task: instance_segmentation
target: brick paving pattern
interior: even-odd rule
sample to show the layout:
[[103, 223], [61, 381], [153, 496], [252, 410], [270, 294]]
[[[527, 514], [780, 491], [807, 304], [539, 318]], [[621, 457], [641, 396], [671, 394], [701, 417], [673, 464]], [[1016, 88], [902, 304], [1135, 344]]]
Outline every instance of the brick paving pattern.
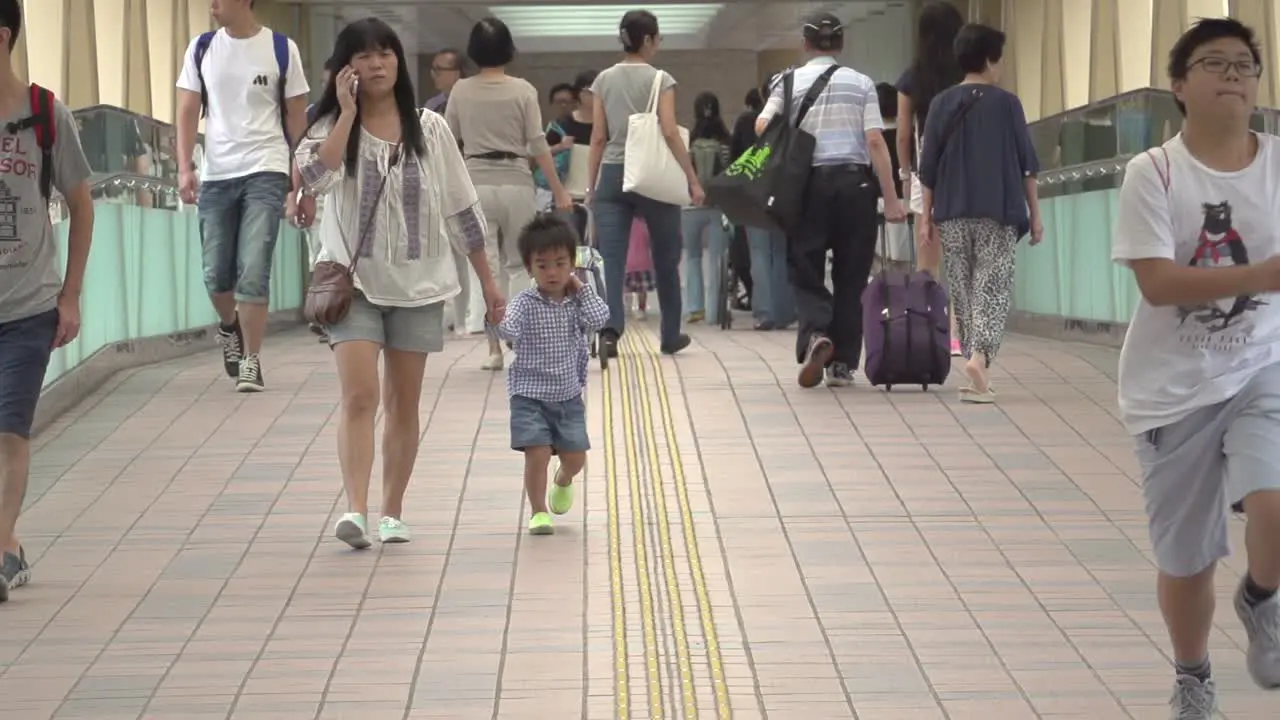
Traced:
[[[1116, 419], [1113, 351], [1025, 338], [1011, 338], [997, 371], [998, 407], [960, 406], [954, 391], [795, 388], [790, 334], [695, 329], [695, 346], [677, 360], [658, 356], [652, 324], [631, 333], [607, 376], [594, 369], [588, 398], [593, 447], [577, 505], [549, 538], [524, 534], [520, 458], [509, 450], [504, 377], [479, 371], [484, 352], [477, 340], [456, 340], [429, 362], [422, 409], [423, 442], [405, 519], [415, 532], [412, 544], [354, 552], [330, 536], [343, 505], [335, 442], [338, 385], [329, 351], [301, 333], [273, 339], [266, 359], [268, 393], [235, 395], [212, 353], [121, 374], [38, 438], [28, 507], [21, 526], [36, 575], [0, 612], [0, 719], [91, 718], [95, 720], [537, 718], [856, 718], [860, 720], [1165, 718], [1171, 679], [1131, 444]], [[1226, 718], [1274, 716], [1276, 700], [1253, 688], [1243, 668], [1243, 634], [1227, 602], [1243, 564], [1236, 558], [1219, 575], [1221, 620], [1211, 642]]]

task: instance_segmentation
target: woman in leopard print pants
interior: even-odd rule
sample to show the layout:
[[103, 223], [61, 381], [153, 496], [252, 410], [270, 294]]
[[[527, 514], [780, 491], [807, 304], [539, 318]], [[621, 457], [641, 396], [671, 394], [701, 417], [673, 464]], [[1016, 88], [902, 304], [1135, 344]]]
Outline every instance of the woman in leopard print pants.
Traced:
[[981, 361], [983, 370], [989, 367], [1000, 347], [1010, 308], [1015, 268], [1015, 256], [1019, 233], [1015, 227], [987, 218], [959, 218], [938, 223], [937, 234], [943, 251], [958, 335], [964, 357]]
[[932, 101], [921, 148], [920, 177], [924, 195], [921, 232], [930, 244], [942, 246], [957, 331], [963, 354], [969, 359], [964, 370], [970, 384], [961, 390], [961, 400], [972, 403], [995, 402], [987, 372], [1000, 347], [1010, 308], [1018, 239], [1029, 232], [1035, 245], [1042, 235], [1036, 184], [1039, 167], [1021, 103], [1016, 96], [998, 87], [1006, 35], [994, 28], [973, 24], [961, 28], [954, 45], [958, 64], [966, 74], [963, 82], [938, 94]]

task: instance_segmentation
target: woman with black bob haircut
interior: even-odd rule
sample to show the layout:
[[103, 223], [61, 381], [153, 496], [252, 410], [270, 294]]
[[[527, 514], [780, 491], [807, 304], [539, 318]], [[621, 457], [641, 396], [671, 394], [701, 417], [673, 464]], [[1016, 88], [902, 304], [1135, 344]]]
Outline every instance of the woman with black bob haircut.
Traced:
[[989, 381], [989, 370], [1000, 348], [1010, 309], [1018, 240], [1030, 232], [1032, 246], [1041, 242], [1043, 232], [1036, 183], [1039, 163], [1019, 98], [998, 86], [1003, 71], [1004, 33], [983, 24], [966, 25], [956, 37], [955, 50], [958, 65], [965, 73], [962, 82], [935, 96], [921, 143], [919, 179], [923, 189], [923, 210], [918, 221], [922, 235], [941, 245], [954, 309], [953, 315], [969, 384], [960, 391], [961, 402], [990, 404], [996, 400]]
[[[352, 272], [355, 291], [348, 313], [326, 329], [338, 370], [341, 399], [338, 450], [348, 507], [334, 530], [337, 537], [356, 549], [369, 548], [368, 491], [374, 455], [375, 417], [381, 395], [384, 406], [383, 456], [383, 501], [377, 531], [381, 542], [409, 542], [410, 532], [402, 520], [404, 497], [420, 445], [419, 408], [427, 354], [443, 350], [443, 304], [461, 291], [453, 251], [466, 255], [479, 277], [492, 278], [484, 251], [485, 222], [456, 142], [442, 118], [435, 111], [417, 112], [414, 91], [400, 39], [385, 22], [372, 17], [349, 24], [338, 34], [333, 56], [335, 71], [326, 84], [313, 123], [306, 129], [295, 157], [307, 194], [326, 197], [320, 231], [319, 263], [338, 263]], [[483, 293], [491, 323], [501, 321], [503, 297], [489, 278]], [[379, 385], [378, 358], [382, 355], [385, 384]]]
[[[529, 275], [516, 244], [521, 231], [536, 216], [539, 208], [529, 158], [533, 158], [546, 182], [556, 208], [566, 212], [572, 208], [572, 200], [559, 178], [545, 133], [538, 91], [527, 81], [507, 74], [505, 66], [515, 58], [516, 51], [510, 30], [502, 20], [488, 16], [472, 27], [467, 47], [468, 58], [479, 68], [477, 75], [459, 80], [451, 91], [444, 117], [461, 147], [486, 220], [486, 252], [498, 287], [510, 297], [529, 287]], [[480, 369], [498, 371], [504, 367], [503, 349], [495, 328], [486, 328], [489, 352]], [[480, 303], [473, 287], [469, 302]]]
[[602, 333], [602, 352], [616, 356], [617, 342], [625, 328], [624, 279], [632, 222], [638, 212], [649, 232], [655, 279], [661, 312], [660, 350], [671, 355], [689, 346], [690, 338], [681, 332], [682, 308], [679, 269], [681, 249], [681, 207], [622, 190], [629, 117], [647, 111], [656, 81], [658, 88], [657, 116], [665, 144], [683, 170], [693, 205], [701, 205], [705, 195], [676, 122], [675, 78], [650, 64], [661, 42], [657, 18], [647, 10], [631, 10], [620, 19], [619, 36], [625, 55], [621, 61], [599, 73], [592, 87], [594, 122], [588, 164], [588, 203], [593, 203], [599, 248], [605, 264], [607, 299], [611, 317]]

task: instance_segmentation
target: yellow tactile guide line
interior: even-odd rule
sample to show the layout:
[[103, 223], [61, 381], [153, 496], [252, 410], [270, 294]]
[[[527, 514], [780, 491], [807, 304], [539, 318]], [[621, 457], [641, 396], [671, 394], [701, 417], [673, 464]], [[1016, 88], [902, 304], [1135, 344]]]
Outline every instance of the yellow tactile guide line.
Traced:
[[[629, 661], [628, 632], [627, 601], [623, 562], [626, 539], [622, 535], [622, 492], [629, 494], [631, 553], [634, 557], [644, 661], [645, 693], [650, 719], [666, 719], [669, 711], [664, 702], [662, 649], [654, 610], [658, 596], [655, 582], [663, 582], [670, 605], [670, 620], [679, 687], [680, 709], [671, 708], [670, 718], [699, 718], [698, 695], [693, 664], [705, 663], [709, 670], [717, 717], [724, 720], [732, 716], [720, 649], [696, 536], [685, 475], [676, 438], [669, 393], [656, 348], [648, 332], [638, 328], [624, 336], [618, 356], [602, 374], [604, 443], [615, 680], [615, 717], [629, 720], [632, 716], [631, 669]], [[677, 547], [670, 528], [668, 494], [673, 494], [683, 537], [683, 548], [705, 645], [705, 657], [695, 656], [689, 644], [685, 610], [677, 568]], [[644, 511], [645, 494], [651, 495], [656, 514], [657, 548], [651, 548]], [[655, 426], [655, 404], [668, 456], [673, 484], [666, 483], [658, 451], [658, 432]], [[623, 436], [621, 458], [615, 431], [620, 423]], [[615, 417], [615, 405], [620, 405], [620, 417]]]

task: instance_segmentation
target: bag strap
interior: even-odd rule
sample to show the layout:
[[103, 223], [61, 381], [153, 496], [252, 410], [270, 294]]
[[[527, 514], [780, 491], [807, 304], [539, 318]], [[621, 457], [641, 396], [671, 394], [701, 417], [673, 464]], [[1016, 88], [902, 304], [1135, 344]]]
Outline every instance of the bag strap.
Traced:
[[41, 152], [41, 161], [39, 175], [39, 185], [42, 195], [46, 201], [51, 200], [52, 190], [52, 161], [53, 149], [57, 139], [57, 130], [55, 118], [55, 97], [52, 92], [33, 83], [29, 87], [29, 100], [32, 110], [31, 116], [8, 124], [4, 127], [10, 135], [29, 129], [34, 129], [37, 145]]
[[796, 116], [795, 127], [799, 126], [816, 101], [823, 91], [824, 92], [835, 73], [840, 69], [840, 66], [833, 64], [813, 82], [802, 101]]
[[[360, 257], [366, 245], [367, 240], [376, 224], [376, 214], [378, 205], [383, 194], [390, 174], [390, 169], [403, 160], [402, 153], [402, 143], [397, 143], [392, 152], [392, 156], [387, 172], [383, 174], [373, 201], [370, 206], [372, 208], [369, 220], [362, 230], [354, 251], [348, 246], [344, 236], [343, 243], [347, 250], [350, 260], [347, 270], [348, 277], [354, 277]], [[338, 223], [339, 233], [342, 234], [341, 223]]]
[[208, 95], [203, 73], [203, 61], [210, 47], [215, 33], [209, 30], [197, 37], [193, 52], [193, 60], [200, 86], [201, 106], [201, 117], [207, 117]]
[[790, 112], [793, 105], [794, 81], [794, 70], [789, 70], [783, 74], [781, 79], [783, 90], [783, 107], [780, 116], [785, 119], [790, 119]]
[[945, 152], [948, 141], [958, 129], [966, 116], [985, 94], [979, 88], [973, 88], [957, 109], [952, 114], [939, 139], [939, 157]]
[[282, 129], [287, 143], [292, 150], [293, 144], [289, 135], [287, 111], [287, 100], [286, 96], [288, 75], [290, 64], [290, 50], [288, 37], [281, 33], [273, 31], [273, 49], [279, 73], [278, 92]]
[[646, 112], [652, 114], [656, 114], [664, 75], [664, 71], [655, 68], [655, 76], [651, 88], [651, 92]]
[[1153, 152], [1154, 148], [1145, 151], [1147, 155], [1151, 157], [1153, 166], [1161, 179], [1162, 185], [1166, 192], [1169, 193], [1171, 186], [1171, 161], [1165, 148], [1162, 145], [1159, 149], [1164, 158], [1164, 170], [1162, 171], [1160, 165]]

